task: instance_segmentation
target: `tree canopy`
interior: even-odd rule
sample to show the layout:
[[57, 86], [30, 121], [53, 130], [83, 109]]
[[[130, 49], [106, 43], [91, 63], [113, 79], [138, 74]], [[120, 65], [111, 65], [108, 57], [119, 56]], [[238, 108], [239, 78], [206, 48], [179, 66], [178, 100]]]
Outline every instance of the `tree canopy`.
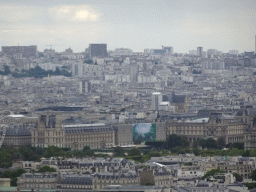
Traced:
[[89, 146], [85, 146], [83, 149], [83, 151], [84, 155], [88, 157], [92, 157], [94, 155], [94, 151], [90, 149], [90, 147]]
[[252, 171], [251, 174], [251, 179], [255, 181], [256, 181], [256, 169]]
[[244, 143], [236, 142], [234, 143], [232, 143], [230, 147], [231, 148], [243, 149], [242, 150], [244, 149]]
[[243, 181], [243, 177], [237, 173], [233, 173], [233, 175], [236, 179], [236, 181], [242, 182]]
[[132, 148], [129, 152], [128, 150], [128, 155], [131, 156], [141, 156], [141, 154], [140, 150], [136, 148]]
[[114, 155], [120, 157], [121, 156], [125, 156], [124, 152], [125, 152], [123, 148], [119, 146], [118, 146], [114, 148]]
[[226, 147], [226, 142], [224, 137], [219, 137], [217, 140], [217, 144], [223, 147]]
[[11, 171], [9, 170], [5, 171], [0, 177], [3, 178], [10, 178], [11, 180], [11, 186], [17, 186], [17, 177], [19, 177], [24, 173], [25, 173], [27, 172], [23, 169], [19, 169]]
[[56, 169], [47, 165], [43, 165], [45, 166], [40, 167], [37, 172], [39, 173], [52, 172], [57, 172]]
[[212, 138], [207, 138], [209, 139], [200, 139], [199, 142], [199, 146], [201, 146], [204, 150], [204, 148], [211, 149], [217, 149], [218, 146], [217, 141]]
[[55, 146], [49, 146], [46, 150], [44, 154], [44, 155], [46, 158], [55, 157], [63, 157], [65, 154], [63, 150], [62, 149], [62, 148]]
[[170, 134], [167, 140], [167, 145], [169, 149], [171, 149], [175, 147], [180, 147], [178, 146], [185, 147], [183, 148], [189, 147], [189, 143], [186, 137], [183, 136], [183, 137], [180, 136], [175, 134], [171, 134], [171, 136]]
[[16, 78], [25, 77], [33, 77], [38, 78], [47, 77], [48, 75], [55, 76], [63, 75], [64, 76], [70, 77], [73, 75], [70, 73], [65, 69], [60, 70], [59, 66], [58, 68], [57, 66], [55, 71], [49, 70], [47, 71], [43, 69], [39, 66], [35, 66], [37, 67], [27, 70], [22, 70], [22, 72], [18, 73], [17, 71], [11, 75]]
[[224, 173], [225, 171], [224, 170], [220, 170], [220, 168], [216, 168], [218, 169], [212, 169], [206, 172], [204, 176], [203, 175], [202, 179], [209, 179], [210, 177], [220, 173]]
[[2, 71], [4, 72], [0, 71], [0, 75], [7, 75], [11, 74], [11, 72], [9, 66], [4, 65], [6, 66], [4, 66], [4, 71]]

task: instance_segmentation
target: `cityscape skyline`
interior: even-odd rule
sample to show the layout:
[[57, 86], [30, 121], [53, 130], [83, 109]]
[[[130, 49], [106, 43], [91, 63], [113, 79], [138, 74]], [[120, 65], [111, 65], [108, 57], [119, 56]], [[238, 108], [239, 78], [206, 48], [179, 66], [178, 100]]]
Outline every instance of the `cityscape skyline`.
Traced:
[[29, 45], [37, 44], [39, 50], [48, 49], [50, 44], [57, 51], [61, 51], [68, 47], [72, 47], [75, 52], [81, 52], [91, 43], [105, 43], [109, 45], [108, 49], [113, 50], [120, 47], [130, 48], [136, 52], [142, 52], [146, 48], [157, 48], [163, 46], [161, 45], [174, 47], [174, 52], [183, 53], [193, 50], [200, 46], [205, 48], [204, 50], [213, 48], [225, 52], [236, 48], [239, 52], [250, 51], [254, 51], [255, 47], [254, 40], [256, 32], [255, 25], [255, 14], [256, 6], [253, 0], [239, 1], [232, 1], [228, 0], [222, 1], [193, 1], [184, 3], [184, 1], [138, 1], [130, 3], [123, 1], [115, 4], [113, 0], [105, 1], [83, 1], [77, 0], [72, 3], [65, 1], [46, 1], [42, 3], [39, 1], [26, 1], [8, 0], [0, 3], [0, 22], [2, 25], [0, 32], [1, 37], [0, 42], [0, 46]]

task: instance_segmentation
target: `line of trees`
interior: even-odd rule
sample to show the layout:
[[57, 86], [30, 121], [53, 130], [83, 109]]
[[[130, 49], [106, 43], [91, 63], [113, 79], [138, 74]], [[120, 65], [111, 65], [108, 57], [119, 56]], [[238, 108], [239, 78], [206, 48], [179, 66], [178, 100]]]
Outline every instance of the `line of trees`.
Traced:
[[23, 70], [20, 72], [15, 72], [11, 75], [16, 78], [25, 77], [31, 77], [40, 78], [47, 77], [49, 75], [54, 76], [58, 76], [62, 75], [65, 76], [70, 77], [73, 75], [70, 73], [65, 69], [60, 70], [59, 66], [58, 68], [57, 66], [55, 71], [49, 70], [47, 70], [47, 71], [43, 69], [39, 66], [36, 66], [35, 68], [27, 70]]
[[0, 75], [7, 75], [11, 74], [11, 72], [8, 66], [4, 66], [4, 71], [0, 71]]
[[69, 157], [67, 158], [74, 157], [81, 158], [85, 157], [100, 156], [108, 156], [106, 155], [99, 155], [95, 154], [93, 150], [90, 149], [90, 147], [86, 146], [81, 150], [77, 150], [71, 151], [71, 149], [69, 148], [62, 148], [55, 146], [49, 146], [48, 148], [44, 148], [27, 146], [21, 146], [17, 148], [9, 147], [4, 147], [0, 148], [0, 168], [8, 168], [12, 166], [12, 161], [14, 160], [35, 161], [39, 161], [43, 157], [47, 158], [54, 157]]
[[25, 173], [27, 172], [23, 169], [16, 169], [18, 170], [9, 171], [11, 170], [6, 170], [0, 177], [1, 178], [10, 178], [11, 180], [11, 181], [10, 185], [13, 186], [17, 186], [17, 177], [19, 177], [24, 173]]

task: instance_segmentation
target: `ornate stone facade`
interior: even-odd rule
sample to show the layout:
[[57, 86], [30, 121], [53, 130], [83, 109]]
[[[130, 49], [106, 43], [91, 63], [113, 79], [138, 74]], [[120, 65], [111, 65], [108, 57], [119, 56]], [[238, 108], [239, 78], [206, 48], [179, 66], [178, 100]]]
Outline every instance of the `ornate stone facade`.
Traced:
[[121, 173], [112, 174], [114, 173], [98, 173], [94, 174], [82, 175], [76, 174], [72, 174], [62, 175], [61, 181], [59, 185], [58, 184], [57, 189], [56, 191], [60, 192], [81, 191], [85, 191], [100, 190], [106, 186], [111, 185], [124, 185], [122, 186], [131, 185], [139, 185], [140, 183], [140, 177], [135, 174]]
[[167, 126], [167, 137], [171, 134], [175, 134], [187, 137], [189, 142], [192, 144], [195, 140], [199, 140], [202, 138], [204, 139], [210, 137], [216, 138], [221, 137], [225, 137], [226, 144], [228, 143], [239, 142], [243, 142], [244, 140], [244, 135], [247, 124], [242, 122], [232, 120], [223, 118], [220, 117], [219, 114], [213, 114], [209, 119], [205, 118], [194, 121], [190, 121], [184, 122], [186, 121], [170, 122]]
[[256, 116], [251, 116], [250, 119], [250, 123], [247, 128], [246, 131], [246, 133], [244, 135], [244, 148], [245, 150], [252, 149], [256, 148]]
[[103, 124], [93, 124], [71, 125], [61, 125], [57, 115], [41, 115], [39, 118], [37, 127], [32, 129], [31, 139], [31, 143], [33, 147], [47, 147], [52, 145], [60, 147], [65, 147], [70, 148], [73, 150], [80, 150], [87, 146], [88, 146], [92, 149], [109, 148], [115, 145], [115, 133], [114, 129], [107, 125]]
[[54, 115], [41, 115], [38, 119], [38, 125], [36, 128], [32, 129], [31, 139], [32, 139], [31, 143], [33, 147], [46, 147], [54, 145], [55, 146], [61, 147], [65, 147], [65, 130], [61, 125], [59, 119]]
[[173, 182], [173, 177], [171, 173], [165, 170], [159, 169], [149, 169], [151, 170], [144, 168], [146, 169], [141, 172], [140, 173], [140, 184], [143, 185], [153, 185], [163, 187], [171, 187], [171, 186]]
[[35, 127], [36, 122], [38, 121], [37, 117], [28, 117], [21, 115], [9, 115], [9, 116], [2, 119], [1, 122], [2, 126], [6, 126], [6, 130], [5, 137], [3, 142], [3, 146], [8, 146], [17, 147], [25, 145], [31, 145], [31, 129]]
[[45, 174], [39, 173], [25, 173], [18, 177], [17, 186], [17, 187], [20, 192], [24, 191], [39, 191], [39, 188], [41, 192], [42, 191], [50, 190], [55, 191], [54, 189], [55, 189], [58, 182], [58, 173], [57, 172], [53, 173], [43, 173]]
[[115, 133], [113, 128], [104, 124], [85, 124], [83, 125], [66, 125], [64, 126], [65, 130], [65, 146], [72, 149], [76, 149], [81, 150], [84, 146], [88, 146], [92, 149], [101, 149], [113, 147], [115, 144]]
[[184, 95], [176, 95], [175, 92], [170, 93], [172, 94], [167, 95], [163, 95], [163, 101], [166, 101], [170, 103], [170, 105], [174, 107], [174, 110], [176, 114], [183, 114], [187, 113], [189, 108], [190, 98], [188, 96]]

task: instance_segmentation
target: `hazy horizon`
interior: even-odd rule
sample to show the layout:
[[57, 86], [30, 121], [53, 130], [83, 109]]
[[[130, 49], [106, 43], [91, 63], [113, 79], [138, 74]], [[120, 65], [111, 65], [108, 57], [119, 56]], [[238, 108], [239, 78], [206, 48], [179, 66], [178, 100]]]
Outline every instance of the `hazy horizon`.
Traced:
[[40, 52], [51, 46], [57, 51], [63, 51], [67, 48], [71, 47], [76, 52], [82, 52], [87, 48], [90, 43], [106, 43], [109, 51], [118, 48], [129, 48], [136, 52], [143, 52], [145, 48], [152, 48], [157, 49], [166, 46], [173, 46], [174, 52], [183, 53], [188, 53], [189, 50], [196, 50], [197, 46], [202, 46], [205, 52], [208, 49], [217, 49], [220, 51], [227, 52], [234, 49], [240, 52], [249, 51], [255, 51], [256, 17], [256, 4], [254, 0], [217, 0], [213, 1], [207, 0], [194, 0], [189, 2], [182, 0], [162, 0], [146, 1], [142, 0], [134, 1], [125, 1], [101, 0], [89, 1], [75, 0], [71, 2], [66, 0], [58, 0], [52, 1], [46, 0], [43, 2], [36, 0], [9, 0], [0, 2], [0, 21], [1, 25], [0, 32], [1, 37], [0, 46], [31, 45], [37, 45]]

